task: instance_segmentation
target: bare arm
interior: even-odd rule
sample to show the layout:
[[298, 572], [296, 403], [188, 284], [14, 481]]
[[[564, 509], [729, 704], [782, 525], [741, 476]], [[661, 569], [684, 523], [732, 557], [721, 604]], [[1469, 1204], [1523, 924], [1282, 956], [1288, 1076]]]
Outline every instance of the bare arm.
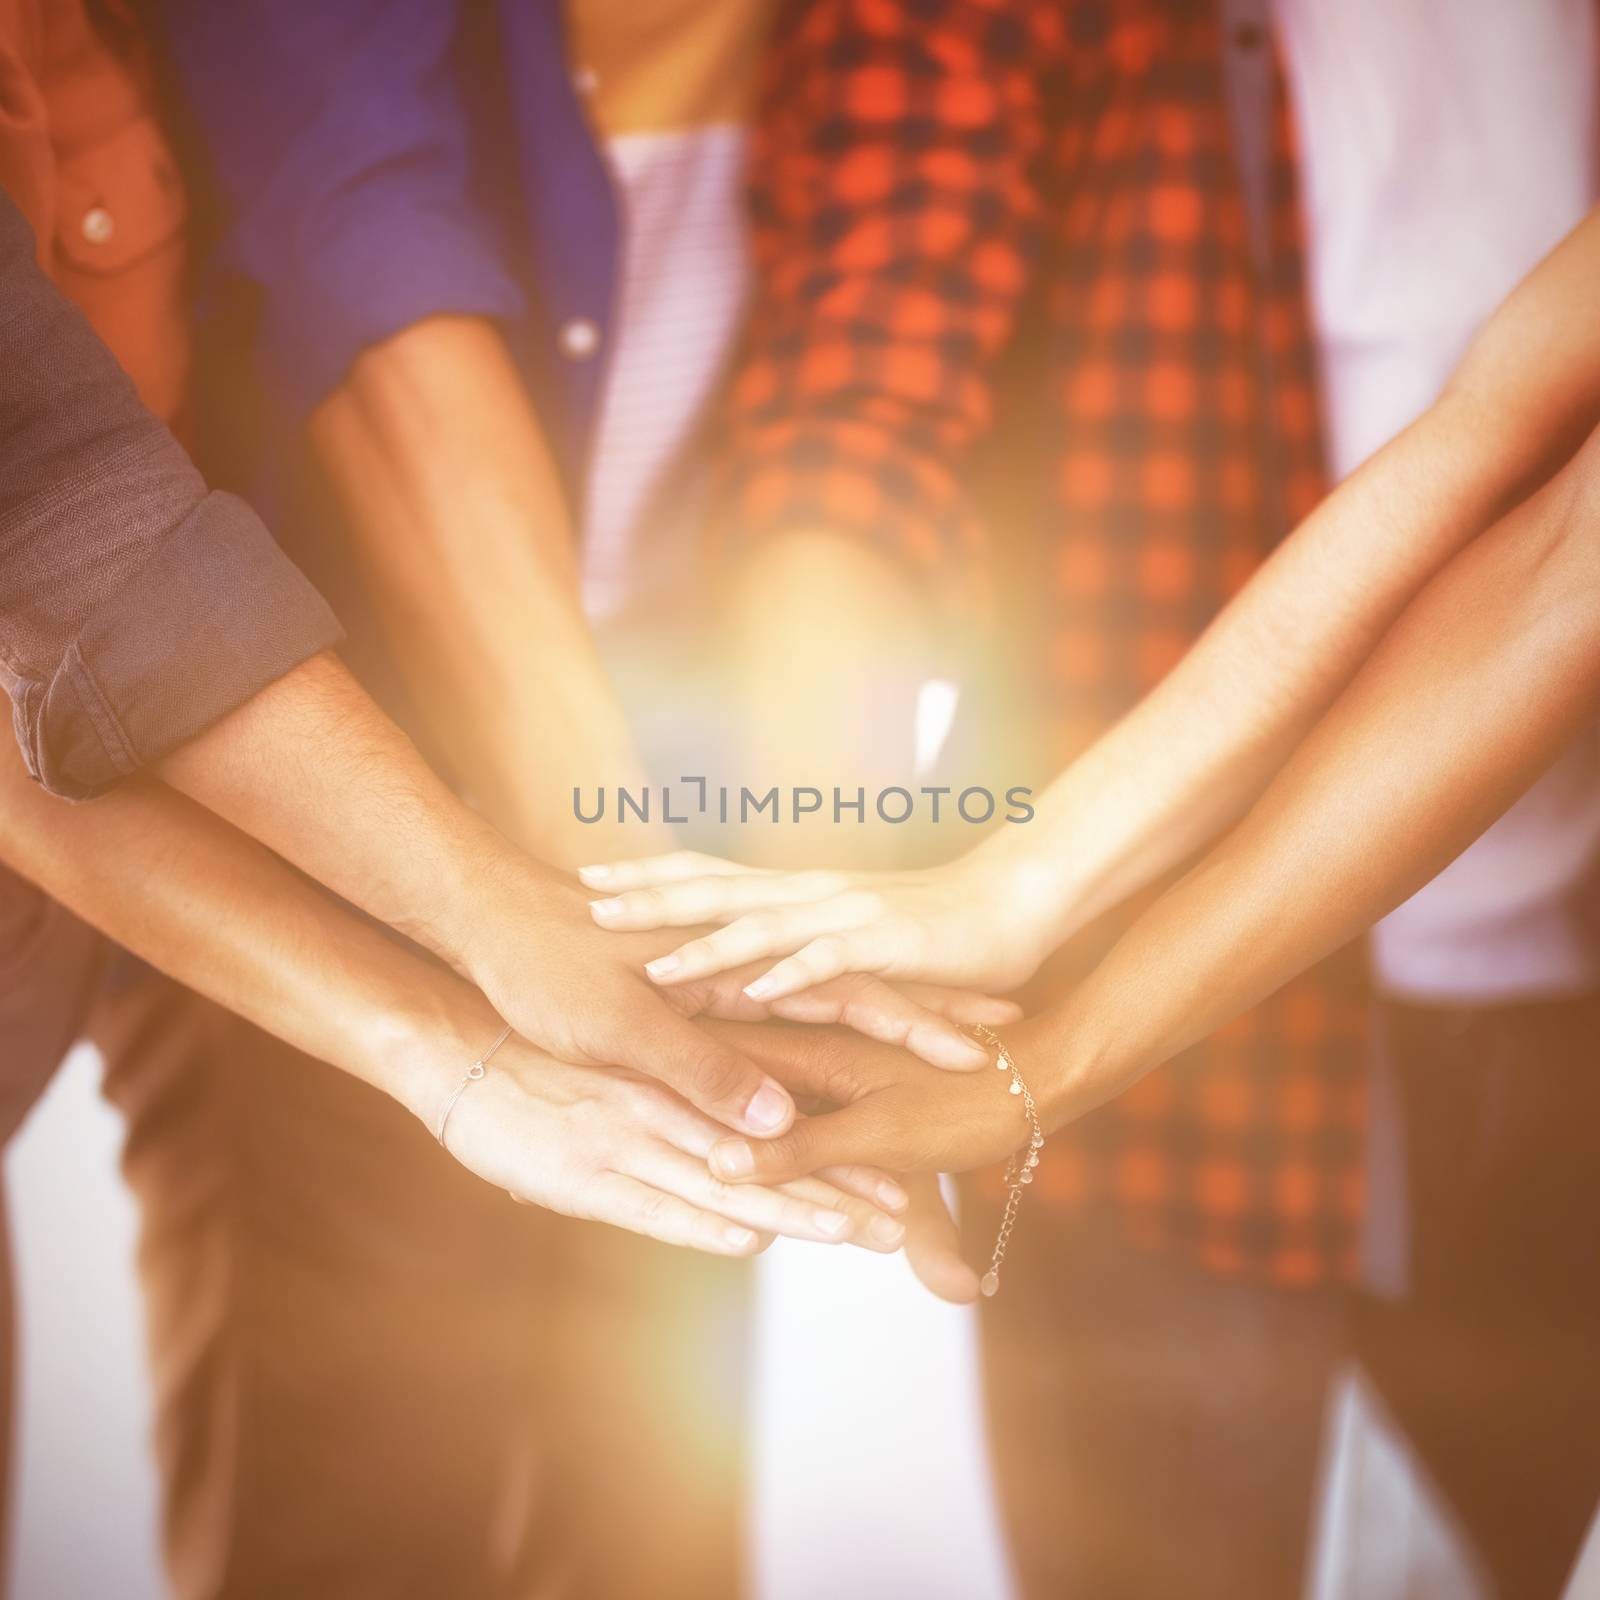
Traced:
[[585, 872], [585, 881], [620, 897], [603, 914], [607, 927], [634, 929], [691, 921], [728, 921], [727, 927], [682, 949], [671, 981], [695, 980], [730, 964], [786, 954], [760, 993], [768, 998], [846, 970], [996, 987], [1019, 980], [1070, 934], [1202, 849], [1247, 809], [1421, 588], [1501, 513], [1557, 470], [1600, 418], [1600, 212], [1580, 225], [1518, 288], [1481, 332], [1440, 401], [1336, 490], [1284, 543], [1158, 688], [1050, 786], [1028, 825], [1002, 828], [968, 857], [936, 872], [860, 879], [709, 876], [705, 860], [675, 856]]
[[[391, 1094], [431, 1128], [466, 1066], [493, 1042], [502, 1024], [490, 1005], [464, 982], [344, 911], [263, 848], [149, 777], [136, 777], [93, 805], [68, 808], [30, 783], [14, 748], [0, 750], [0, 856], [95, 925], [167, 973], [295, 1046]], [[719, 1202], [704, 1162], [718, 1125], [653, 1083], [626, 1074], [566, 1064], [513, 1037], [452, 1114], [448, 1128], [450, 1152], [480, 1176], [529, 1201], [721, 1254], [748, 1255], [771, 1231], [831, 1242], [856, 1235], [877, 1249], [900, 1241], [897, 1222], [886, 1237], [866, 1233], [881, 1214], [825, 1183], [762, 1197], [754, 1208]]]
[[[1354, 936], [1432, 877], [1511, 804], [1600, 712], [1600, 443], [1598, 436], [1557, 478], [1454, 560], [1406, 610], [1376, 652], [1234, 833], [1144, 915], [1065, 1002], [1006, 1033], [1049, 1127], [1057, 1127], [1108, 1099]], [[851, 1103], [835, 1114], [806, 1120], [770, 1145], [726, 1140], [712, 1158], [724, 1177], [773, 1181], [820, 1163], [868, 1160], [908, 1171], [971, 1168], [1009, 1153], [1024, 1132], [1013, 1102], [991, 1082], [995, 1074], [937, 1075], [898, 1054], [837, 1037], [732, 1028], [729, 1033], [777, 1075]]]
[[1059, 1104], [1074, 1113], [1199, 1039], [1385, 915], [1443, 868], [1520, 796], [1571, 741], [1600, 716], [1600, 435], [1556, 479], [1453, 561], [1405, 612], [1378, 650], [1234, 833], [1143, 916], [1066, 1004], [1055, 1041], [1081, 1063], [1058, 1079]]
[[572, 786], [637, 782], [638, 762], [621, 708], [604, 673], [580, 605], [577, 558], [559, 481], [520, 377], [495, 327], [482, 319], [435, 316], [364, 352], [310, 420], [311, 439], [344, 504], [357, 560], [432, 735], [500, 827], [551, 861], [586, 859], [601, 828], [578, 825], [572, 814]]
[[459, 800], [433, 773], [409, 739], [381, 711], [335, 655], [324, 652], [288, 673], [157, 763], [154, 769], [168, 784], [255, 838], [343, 897], [427, 947], [481, 982], [489, 973], [474, 973], [476, 938], [501, 905], [504, 880], [515, 872], [522, 892], [538, 895], [538, 870], [506, 838]]
[[[286, 675], [163, 760], [157, 771], [174, 786], [361, 908], [430, 949], [471, 980], [525, 1037], [566, 1060], [624, 1065], [664, 1081], [714, 1117], [767, 1134], [785, 1125], [792, 1108], [776, 1085], [687, 1020], [700, 1012], [752, 1011], [734, 975], [662, 997], [645, 982], [639, 968], [663, 947], [660, 938], [628, 943], [607, 938], [592, 923], [577, 885], [519, 850], [454, 796], [336, 659], [324, 654]], [[846, 1020], [877, 1037], [896, 1037], [932, 1061], [957, 1066], [977, 1064], [958, 1022], [995, 1017], [996, 1005], [977, 997], [898, 993], [871, 979], [853, 978], [779, 1005], [779, 1014], [815, 1020]]]
[[1587, 218], [1511, 295], [1476, 339], [1438, 403], [1348, 479], [1286, 540], [1162, 685], [1054, 784], [1041, 801], [1036, 826], [1005, 841], [1015, 847], [1025, 840], [1042, 873], [1030, 886], [1049, 895], [1058, 908], [1049, 937], [1055, 943], [1201, 848], [1244, 812], [1419, 590], [1492, 520], [1557, 470], [1600, 418], [1600, 212]]

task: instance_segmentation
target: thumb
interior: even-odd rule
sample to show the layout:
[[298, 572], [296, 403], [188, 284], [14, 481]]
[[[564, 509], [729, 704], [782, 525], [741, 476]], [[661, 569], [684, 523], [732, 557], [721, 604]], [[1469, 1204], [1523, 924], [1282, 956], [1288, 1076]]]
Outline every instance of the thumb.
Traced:
[[725, 1125], [765, 1138], [788, 1126], [794, 1115], [793, 1099], [787, 1091], [726, 1039], [717, 1038], [660, 1004], [647, 1025], [627, 1031], [631, 1039], [619, 1064], [633, 1068], [667, 1085], [708, 1115]]
[[937, 1173], [911, 1175], [900, 1180], [911, 1202], [904, 1218], [906, 1230], [904, 1249], [908, 1261], [920, 1282], [938, 1298], [957, 1304], [972, 1303], [981, 1293], [978, 1276], [962, 1257], [958, 1229], [946, 1205]]

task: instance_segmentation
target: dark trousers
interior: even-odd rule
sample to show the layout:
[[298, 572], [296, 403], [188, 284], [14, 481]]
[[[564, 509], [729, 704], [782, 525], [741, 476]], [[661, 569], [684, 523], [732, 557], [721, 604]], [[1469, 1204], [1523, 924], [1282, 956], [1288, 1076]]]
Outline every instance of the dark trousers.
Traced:
[[1407, 1177], [1411, 1265], [1409, 1291], [1399, 1302], [1368, 1298], [1355, 1316], [1356, 1353], [1505, 1600], [1544, 1600], [1561, 1594], [1600, 1498], [1600, 997], [1568, 1002], [1478, 1009], [1387, 1008], [1386, 1027]]
[[[17, 1082], [73, 1040], [89, 1004], [91, 1035], [107, 1057], [106, 1091], [128, 1120], [124, 1170], [141, 1208], [140, 1266], [146, 1297], [167, 1560], [177, 1600], [725, 1600], [740, 1587], [748, 1273], [744, 1268], [519, 1206], [448, 1159], [417, 1121], [368, 1087], [292, 1051], [128, 958], [89, 957], [95, 937], [56, 907], [28, 925], [1, 974], [0, 1015], [29, 1020], [30, 1033], [0, 1032]], [[72, 1017], [67, 989], [88, 973], [96, 980]]]
[[747, 1275], [738, 1267], [516, 1205], [447, 1158], [416, 1120], [358, 1082], [282, 1047], [228, 1014], [143, 972], [101, 1006], [96, 1032], [110, 1063], [107, 1091], [129, 1119], [125, 1172], [142, 1208], [141, 1263], [149, 1310], [169, 1560], [180, 1600], [514, 1600], [547, 1595], [586, 1600], [702, 1600], [738, 1592]]
[[1002, 1290], [983, 1310], [983, 1347], [993, 1446], [1004, 1513], [1022, 1596], [1034, 1600], [1292, 1600], [1301, 1593], [1329, 1382], [1345, 1346], [1343, 1298], [1334, 1291], [1298, 1292], [1217, 1277], [1172, 1256], [1142, 1252], [1091, 1228], [1028, 1215], [1026, 1206], [1008, 1255]]

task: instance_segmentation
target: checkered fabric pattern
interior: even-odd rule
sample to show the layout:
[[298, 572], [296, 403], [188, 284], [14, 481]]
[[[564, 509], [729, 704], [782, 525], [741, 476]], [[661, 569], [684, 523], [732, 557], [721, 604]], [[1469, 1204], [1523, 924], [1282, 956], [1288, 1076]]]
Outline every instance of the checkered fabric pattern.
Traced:
[[1031, 60], [1042, 36], [1058, 56], [1061, 18], [1048, 8], [1020, 5], [841, 4], [790, 6], [768, 60], [767, 86], [754, 132], [752, 202], [758, 287], [746, 359], [734, 385], [725, 536], [747, 541], [784, 528], [823, 527], [877, 541], [913, 567], [952, 615], [986, 614], [993, 593], [981, 525], [963, 489], [959, 462], [994, 413], [990, 367], [1015, 328], [1018, 305], [1039, 256], [1041, 199], [1029, 171], [1044, 151], [1043, 85]]
[[[724, 541], [818, 526], [856, 534], [897, 554], [953, 619], [1042, 617], [1038, 670], [1053, 713], [1051, 755], [1065, 761], [1161, 677], [1323, 488], [1290, 119], [1277, 85], [1270, 188], [1254, 234], [1233, 155], [1221, 51], [1268, 43], [1226, 40], [1212, 0], [816, 0], [793, 8], [775, 40], [751, 169], [760, 288], [747, 351], [735, 383]], [[1349, 1272], [1360, 1215], [1366, 1007], [1347, 952], [1055, 1140], [1035, 1191], [1061, 1207], [1113, 1206], [1138, 1241], [1182, 1247], [1213, 1268], [1307, 1285]], [[1022, 563], [986, 544], [986, 527], [1015, 535], [1011, 520], [986, 521], [972, 501], [968, 464], [998, 445], [998, 461], [1047, 508], [1047, 531]], [[1015, 389], [1001, 376], [1020, 347], [1036, 379]], [[1024, 435], [1048, 445], [1039, 462], [1005, 455]]]

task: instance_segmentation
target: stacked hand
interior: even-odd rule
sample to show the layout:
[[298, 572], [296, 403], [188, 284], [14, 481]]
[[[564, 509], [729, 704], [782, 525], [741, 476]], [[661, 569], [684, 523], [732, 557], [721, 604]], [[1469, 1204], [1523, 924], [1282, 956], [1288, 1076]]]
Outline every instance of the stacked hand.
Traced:
[[599, 925], [617, 931], [679, 929], [698, 924], [720, 924], [647, 965], [652, 980], [665, 987], [695, 983], [759, 961], [764, 969], [745, 991], [751, 998], [770, 1003], [848, 974], [866, 974], [983, 989], [1009, 990], [1029, 978], [1054, 942], [1048, 933], [1053, 900], [1023, 862], [990, 845], [945, 866], [910, 872], [852, 873], [829, 871], [785, 872], [753, 868], [688, 851], [582, 869], [584, 884], [607, 895], [589, 907]]
[[744, 992], [749, 974], [718, 971], [664, 990], [645, 980], [652, 962], [665, 953], [661, 936], [607, 937], [590, 918], [587, 895], [560, 875], [525, 861], [499, 878], [488, 905], [480, 895], [472, 931], [452, 945], [455, 964], [476, 983], [517, 1031], [565, 1061], [623, 1066], [658, 1079], [717, 1120], [763, 1137], [780, 1132], [794, 1116], [789, 1095], [754, 1063], [689, 1020], [701, 1014], [729, 1020], [758, 1020], [770, 1014], [793, 1021], [842, 1023], [881, 1042], [901, 1044], [935, 1066], [968, 1071], [984, 1064], [987, 1054], [962, 1031], [962, 1024], [1001, 1024], [1016, 1017], [1016, 1007], [978, 995], [925, 986], [895, 988], [868, 976], [849, 974], [768, 999]]
[[728, 1185], [713, 1174], [706, 1158], [726, 1130], [657, 1083], [631, 1072], [570, 1065], [514, 1037], [494, 1056], [493, 1067], [453, 1109], [445, 1133], [445, 1145], [464, 1165], [520, 1200], [581, 1218], [609, 1222], [669, 1243], [736, 1257], [753, 1254], [776, 1234], [830, 1244], [850, 1240], [873, 1250], [894, 1250], [904, 1241], [908, 1195], [886, 1175], [863, 1168], [841, 1168], [766, 1185]]
[[[960, 1258], [934, 1175], [1005, 1160], [1027, 1135], [1018, 1105], [992, 1071], [936, 1071], [929, 1065], [989, 1066], [993, 1055], [964, 1037], [959, 1055], [939, 1021], [1005, 1026], [1019, 1015], [1017, 1008], [945, 989], [890, 988], [881, 978], [1007, 989], [1028, 978], [1051, 945], [1047, 896], [1011, 858], [982, 849], [946, 867], [903, 873], [784, 872], [747, 868], [690, 851], [582, 869], [581, 880], [607, 895], [587, 908], [636, 977], [642, 968], [660, 995], [714, 1020], [695, 1031], [750, 1070], [827, 1109], [769, 1130], [760, 1139], [719, 1137], [709, 1151], [710, 1171], [729, 1185], [789, 1183], [808, 1174], [886, 1170], [899, 1174], [914, 1203], [907, 1220], [906, 1252], [925, 1284], [949, 1300], [974, 1298], [978, 1279]], [[864, 1040], [842, 1029], [747, 1025], [763, 1013], [790, 1021], [851, 1021]], [[680, 931], [664, 944], [659, 930], [694, 930], [686, 943]], [[913, 1003], [931, 1013], [910, 1023]]]
[[[735, 969], [661, 988], [644, 975], [671, 941], [641, 932], [618, 937], [594, 925], [585, 893], [568, 880], [521, 857], [506, 858], [471, 887], [472, 916], [459, 924], [417, 931], [475, 984], [519, 1035], [496, 1055], [492, 1072], [461, 1099], [449, 1123], [447, 1146], [472, 1170], [528, 1201], [721, 1254], [751, 1254], [775, 1234], [891, 1251], [903, 1245], [925, 1281], [949, 1298], [969, 1298], [976, 1284], [955, 1253], [954, 1232], [933, 1182], [900, 1183], [872, 1163], [816, 1161], [802, 1168], [786, 1143], [786, 1171], [766, 1186], [751, 1172], [714, 1172], [707, 1161], [731, 1129], [753, 1145], [805, 1138], [811, 1119], [797, 1119], [793, 1095], [833, 1099], [826, 1069], [782, 1041], [824, 1035], [871, 1039], [877, 1063], [905, 1060], [931, 1080], [974, 1078], [990, 1059], [961, 1026], [1014, 1022], [1018, 1008], [982, 995], [923, 985], [893, 987], [872, 976], [848, 973], [766, 1001], [744, 990], [754, 972]], [[841, 1026], [824, 1030], [752, 1025], [770, 1019]], [[463, 1039], [451, 1045], [455, 1072], [470, 1058]], [[437, 1094], [450, 1079], [444, 1061], [427, 1092]]]

